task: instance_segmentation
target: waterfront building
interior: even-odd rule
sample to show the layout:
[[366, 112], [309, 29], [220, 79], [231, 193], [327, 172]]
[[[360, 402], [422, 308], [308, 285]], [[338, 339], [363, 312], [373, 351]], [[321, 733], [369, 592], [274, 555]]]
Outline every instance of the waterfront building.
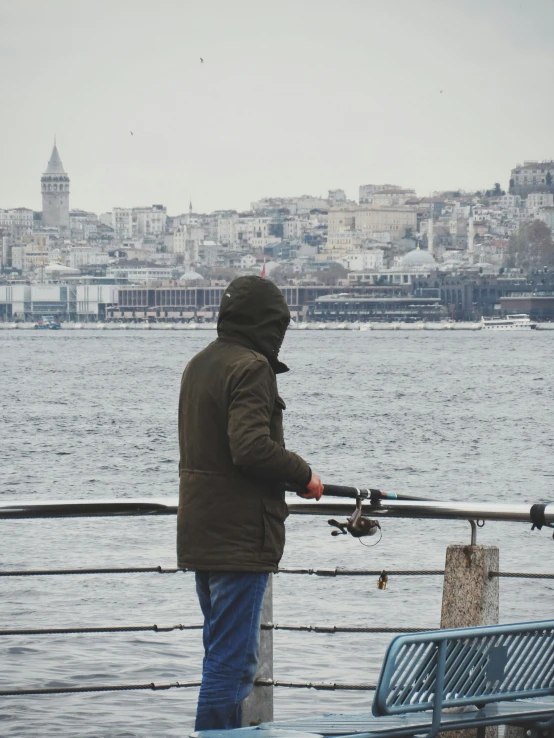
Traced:
[[160, 282], [164, 280], [169, 280], [175, 277], [175, 268], [171, 266], [164, 266], [153, 263], [129, 260], [124, 260], [110, 266], [106, 274], [111, 277], [118, 280], [125, 279], [129, 282], [139, 284], [153, 282]]
[[313, 304], [309, 306], [308, 313], [311, 320], [325, 322], [361, 322], [365, 321], [386, 322], [397, 322], [438, 321], [445, 317], [438, 297], [391, 296], [378, 296], [368, 297], [351, 294], [338, 294], [318, 297]]
[[56, 143], [55, 143], [45, 172], [41, 178], [42, 208], [42, 224], [48, 227], [69, 228], [69, 205], [70, 179], [64, 168], [58, 152]]
[[0, 285], [0, 320], [16, 320], [32, 322], [40, 319], [44, 315], [54, 315], [58, 320], [87, 321], [105, 320], [107, 307], [117, 303], [117, 287], [110, 285], [87, 285], [69, 284], [19, 285]]
[[[120, 287], [118, 295], [119, 303], [108, 310], [109, 316], [114, 319], [154, 319], [187, 320], [195, 317], [212, 320], [216, 318], [226, 285], [221, 286], [199, 287], [166, 286], [154, 288], [144, 287]], [[331, 287], [322, 285], [297, 285], [280, 287], [290, 309], [293, 320], [305, 319], [310, 304], [323, 295], [337, 294], [344, 291], [344, 287], [338, 286]], [[372, 295], [376, 293], [394, 296], [410, 294], [408, 287], [399, 286], [389, 287], [355, 286], [348, 291], [364, 296]]]
[[532, 321], [554, 321], [554, 293], [537, 294], [529, 293], [518, 295], [509, 295], [500, 298], [500, 308], [502, 313], [509, 314], [525, 314], [529, 316]]

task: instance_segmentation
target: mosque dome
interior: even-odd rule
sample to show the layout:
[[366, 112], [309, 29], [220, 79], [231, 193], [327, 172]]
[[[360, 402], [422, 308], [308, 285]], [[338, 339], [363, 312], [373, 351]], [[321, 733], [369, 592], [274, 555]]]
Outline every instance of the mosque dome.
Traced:
[[180, 278], [180, 281], [197, 281], [205, 279], [202, 275], [195, 271], [187, 271], [189, 272], [185, 272]]
[[69, 276], [72, 275], [77, 275], [81, 274], [80, 269], [72, 268], [62, 264], [53, 262], [47, 265], [43, 271], [47, 274], [61, 274]]
[[426, 250], [422, 250], [417, 248], [405, 254], [402, 260], [402, 265], [405, 267], [423, 267], [436, 265], [436, 261], [432, 254], [431, 254]]

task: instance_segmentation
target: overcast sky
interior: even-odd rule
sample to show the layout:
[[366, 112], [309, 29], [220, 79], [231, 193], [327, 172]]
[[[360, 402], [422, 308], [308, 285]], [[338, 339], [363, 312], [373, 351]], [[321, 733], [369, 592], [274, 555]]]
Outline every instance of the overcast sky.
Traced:
[[554, 158], [554, 0], [0, 0], [0, 127], [0, 207], [24, 206], [41, 209], [39, 176], [45, 170], [55, 134], [63, 164], [71, 179], [71, 207], [103, 212], [114, 207], [165, 203], [171, 215], [186, 211], [190, 196], [196, 211], [246, 207], [263, 196], [326, 195], [328, 188], [342, 188], [356, 200], [359, 184], [388, 182], [415, 188], [420, 195], [445, 188], [486, 188], [498, 180], [506, 187], [511, 167], [520, 160]]

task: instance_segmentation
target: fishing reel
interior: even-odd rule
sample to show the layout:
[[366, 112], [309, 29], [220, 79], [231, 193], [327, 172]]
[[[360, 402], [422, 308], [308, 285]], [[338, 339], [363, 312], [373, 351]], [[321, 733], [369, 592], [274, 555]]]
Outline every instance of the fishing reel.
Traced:
[[360, 538], [374, 535], [377, 531], [381, 529], [379, 522], [364, 516], [362, 509], [363, 498], [359, 495], [356, 499], [356, 508], [352, 516], [343, 523], [333, 519], [328, 519], [328, 524], [336, 529], [330, 532], [332, 536], [344, 535], [349, 534], [356, 538]]

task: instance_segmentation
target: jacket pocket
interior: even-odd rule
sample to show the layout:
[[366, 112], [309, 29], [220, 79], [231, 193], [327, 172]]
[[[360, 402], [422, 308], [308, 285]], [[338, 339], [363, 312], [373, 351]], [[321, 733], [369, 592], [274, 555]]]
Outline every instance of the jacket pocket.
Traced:
[[284, 522], [288, 516], [288, 508], [284, 501], [265, 498], [262, 501], [262, 513], [263, 517], [264, 533], [262, 553], [269, 555], [276, 560], [276, 564], [281, 558], [283, 553], [285, 542], [285, 529]]
[[270, 438], [284, 447], [285, 446], [283, 432], [283, 410], [286, 409], [286, 405], [283, 399], [277, 395], [274, 403], [270, 423]]

